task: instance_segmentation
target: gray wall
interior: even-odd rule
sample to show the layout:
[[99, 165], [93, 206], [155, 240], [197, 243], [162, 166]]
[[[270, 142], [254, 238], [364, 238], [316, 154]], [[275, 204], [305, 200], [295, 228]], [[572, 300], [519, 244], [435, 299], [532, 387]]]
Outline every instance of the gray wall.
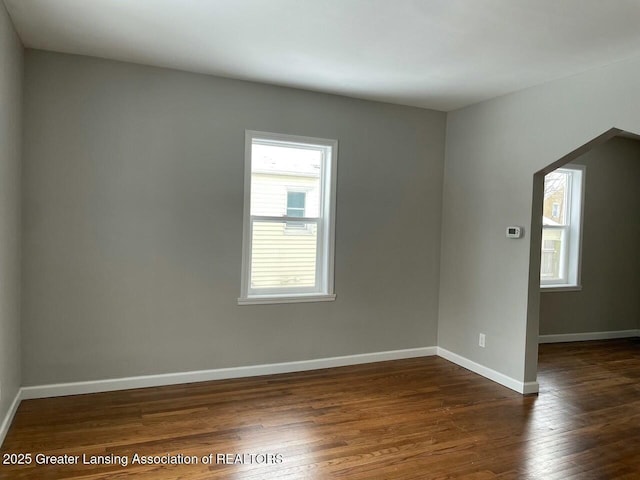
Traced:
[[582, 291], [568, 292], [542, 292], [540, 298], [540, 335], [630, 330], [639, 328], [640, 316], [640, 254], [638, 247], [640, 243], [640, 141], [622, 138], [614, 138], [585, 154], [571, 163], [586, 165], [582, 253]]
[[[444, 155], [445, 113], [436, 112], [83, 57], [27, 50], [25, 59], [24, 224], [24, 265], [23, 360], [25, 385], [98, 379], [290, 361], [436, 345], [442, 181]], [[339, 139], [336, 241], [336, 302], [263, 306], [237, 306], [240, 289], [243, 189], [244, 134], [245, 128]]]
[[[533, 185], [534, 174], [590, 140], [615, 127], [636, 133], [640, 131], [640, 60], [618, 63], [471, 106], [448, 114], [443, 200], [443, 224], [438, 341], [440, 346], [519, 381], [535, 381], [537, 366], [538, 319], [539, 289], [536, 280], [539, 263], [533, 262], [530, 276], [530, 253], [535, 257], [536, 245], [530, 252]], [[507, 224], [521, 225], [528, 229], [523, 240], [510, 240], [504, 237]], [[477, 347], [479, 332], [487, 333], [486, 348]]]
[[23, 49], [2, 2], [0, 2], [0, 380], [1, 388], [0, 411], [0, 423], [4, 418], [21, 384], [20, 347], [20, 165], [22, 93]]

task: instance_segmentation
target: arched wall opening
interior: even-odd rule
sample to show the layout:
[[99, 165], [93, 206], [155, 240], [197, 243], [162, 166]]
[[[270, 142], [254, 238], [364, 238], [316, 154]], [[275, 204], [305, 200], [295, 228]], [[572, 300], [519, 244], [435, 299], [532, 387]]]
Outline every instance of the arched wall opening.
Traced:
[[608, 142], [615, 137], [621, 137], [628, 136], [636, 139], [640, 139], [638, 135], [632, 132], [627, 132], [617, 128], [612, 128], [535, 173], [533, 180], [533, 188], [532, 211], [530, 231], [530, 254], [529, 277], [527, 321], [527, 331], [525, 369], [525, 377], [530, 378], [536, 378], [538, 365], [538, 345], [540, 340], [541, 302], [540, 271], [542, 246], [544, 183], [545, 175], [573, 161]]

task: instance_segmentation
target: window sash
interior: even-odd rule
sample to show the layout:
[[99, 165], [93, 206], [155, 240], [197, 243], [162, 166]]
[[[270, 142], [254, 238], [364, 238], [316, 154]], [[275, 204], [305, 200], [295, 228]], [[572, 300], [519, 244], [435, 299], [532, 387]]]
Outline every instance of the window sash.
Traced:
[[544, 259], [541, 260], [541, 272], [540, 281], [541, 285], [560, 285], [568, 283], [569, 255], [570, 227], [569, 225], [562, 225], [560, 226], [543, 226], [543, 250], [542, 254], [544, 257], [544, 230], [552, 230], [561, 231], [560, 250], [559, 261], [560, 263], [558, 271], [559, 273], [558, 278], [546, 278], [542, 276], [542, 262]]
[[[283, 216], [279, 217], [263, 216], [259, 216], [255, 215], [250, 218], [248, 273], [248, 296], [255, 296], [280, 294], [284, 295], [293, 294], [317, 294], [323, 292], [323, 269], [321, 263], [323, 259], [323, 223], [321, 218]], [[253, 258], [253, 237], [254, 225], [256, 222], [286, 224], [294, 219], [299, 223], [316, 224], [316, 249], [315, 266], [314, 287], [260, 287], [256, 288], [251, 286], [252, 278], [252, 273], [251, 269]]]
[[274, 223], [285, 223], [291, 221], [306, 223], [321, 223], [322, 219], [320, 216], [316, 217], [292, 216], [288, 215], [276, 216], [250, 215], [250, 221], [252, 222], [256, 220]]

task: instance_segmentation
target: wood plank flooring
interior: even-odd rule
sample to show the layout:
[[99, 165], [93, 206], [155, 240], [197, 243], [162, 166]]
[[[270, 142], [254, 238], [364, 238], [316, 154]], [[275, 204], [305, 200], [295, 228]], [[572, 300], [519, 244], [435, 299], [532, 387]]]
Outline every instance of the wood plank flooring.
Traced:
[[[31, 453], [32, 464], [23, 466], [0, 465], [0, 479], [232, 479], [236, 480], [291, 479], [514, 479], [640, 479], [640, 339], [544, 345], [540, 345], [540, 395], [524, 397], [436, 356], [299, 373], [47, 399], [23, 401], [0, 453]], [[130, 464], [135, 455], [177, 459], [195, 456], [198, 464], [166, 465]], [[52, 456], [79, 456], [79, 465], [35, 465], [36, 454], [51, 461]], [[244, 463], [226, 464], [216, 463], [217, 454], [240, 454]], [[113, 465], [81, 464], [83, 456], [115, 460]], [[211, 465], [202, 462], [203, 457], [214, 459]], [[116, 458], [127, 458], [125, 467]]]

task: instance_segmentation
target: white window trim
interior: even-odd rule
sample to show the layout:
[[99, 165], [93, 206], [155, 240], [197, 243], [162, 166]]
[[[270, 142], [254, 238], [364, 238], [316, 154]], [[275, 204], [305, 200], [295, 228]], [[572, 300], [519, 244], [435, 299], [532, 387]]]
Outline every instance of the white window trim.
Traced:
[[[238, 300], [239, 305], [313, 302], [332, 301], [336, 298], [334, 291], [334, 266], [337, 163], [338, 145], [337, 140], [249, 130], [245, 130], [244, 212], [243, 225], [241, 294]], [[321, 258], [325, 259], [323, 268], [317, 268], [316, 289], [305, 288], [293, 289], [284, 292], [263, 289], [263, 295], [252, 292], [249, 284], [251, 263], [252, 224], [251, 211], [251, 159], [253, 139], [280, 143], [300, 144], [306, 147], [313, 146], [330, 150], [331, 154], [325, 156], [322, 169], [320, 194], [321, 218], [291, 217], [285, 215], [278, 217], [259, 216], [261, 220], [284, 222], [288, 221], [307, 222], [316, 222], [318, 226], [317, 266]]]
[[[540, 280], [540, 287], [543, 292], [582, 291], [581, 277], [582, 245], [586, 175], [586, 166], [573, 164], [557, 169], [557, 171], [571, 172], [571, 182], [567, 196], [570, 216], [568, 227], [543, 226], [543, 228], [557, 228], [565, 230], [568, 246], [566, 256], [562, 259], [563, 265], [561, 269], [566, 271], [565, 277], [558, 280]], [[576, 181], [581, 185], [579, 189], [574, 188]], [[579, 208], [574, 207], [579, 204]]]

